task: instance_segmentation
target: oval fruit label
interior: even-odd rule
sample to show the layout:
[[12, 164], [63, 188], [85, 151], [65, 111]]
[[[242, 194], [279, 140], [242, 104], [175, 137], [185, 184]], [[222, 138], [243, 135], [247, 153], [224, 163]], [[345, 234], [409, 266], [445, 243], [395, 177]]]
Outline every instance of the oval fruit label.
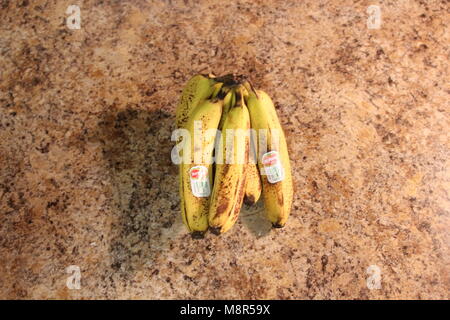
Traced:
[[191, 190], [194, 196], [199, 197], [207, 197], [210, 195], [211, 191], [209, 180], [207, 167], [203, 166], [195, 166], [190, 169], [189, 173], [191, 185]]
[[284, 170], [281, 163], [279, 153], [276, 151], [271, 151], [266, 153], [262, 156], [262, 157], [261, 161], [263, 165], [264, 169], [264, 174], [267, 175], [267, 178], [270, 183], [276, 183], [282, 181], [284, 178]]

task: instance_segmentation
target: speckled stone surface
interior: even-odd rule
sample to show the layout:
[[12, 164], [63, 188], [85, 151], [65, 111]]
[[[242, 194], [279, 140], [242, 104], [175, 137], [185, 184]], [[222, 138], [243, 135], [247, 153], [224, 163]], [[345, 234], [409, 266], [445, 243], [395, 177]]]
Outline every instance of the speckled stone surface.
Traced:
[[[450, 298], [450, 200], [449, 31], [450, 7], [446, 1], [379, 1], [382, 17], [380, 29], [368, 30], [366, 9], [373, 1], [241, 1], [224, 4], [217, 1], [56, 1], [0, 0], [0, 298], [28, 299], [37, 298], [79, 299], [150, 298], [347, 299]], [[286, 228], [271, 231], [261, 215], [263, 208], [245, 208], [235, 229], [220, 238], [210, 234], [203, 240], [191, 240], [183, 227], [179, 211], [177, 169], [170, 159], [175, 107], [184, 82], [196, 72], [249, 74], [256, 86], [271, 93], [288, 138], [295, 183], [294, 206]], [[69, 30], [65, 24], [67, 6], [78, 2], [81, 7], [81, 30]], [[66, 267], [77, 264], [81, 271], [81, 289], [68, 289]], [[368, 289], [368, 266], [379, 266], [381, 289]]]

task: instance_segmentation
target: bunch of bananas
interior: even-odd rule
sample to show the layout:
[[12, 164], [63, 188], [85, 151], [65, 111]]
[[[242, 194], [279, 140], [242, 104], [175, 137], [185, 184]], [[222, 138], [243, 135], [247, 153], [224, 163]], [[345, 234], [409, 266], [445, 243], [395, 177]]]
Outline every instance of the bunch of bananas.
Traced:
[[222, 77], [196, 75], [189, 80], [184, 89], [176, 111], [177, 128], [187, 130], [191, 139], [186, 139], [184, 146], [180, 151], [181, 161], [179, 168], [181, 208], [184, 223], [195, 238], [202, 237], [209, 227], [214, 234], [220, 234], [229, 230], [236, 222], [243, 202], [249, 205], [256, 204], [262, 193], [267, 217], [274, 227], [284, 227], [290, 212], [293, 195], [293, 189], [290, 164], [286, 141], [272, 99], [264, 92], [256, 89], [242, 76], [227, 75]]

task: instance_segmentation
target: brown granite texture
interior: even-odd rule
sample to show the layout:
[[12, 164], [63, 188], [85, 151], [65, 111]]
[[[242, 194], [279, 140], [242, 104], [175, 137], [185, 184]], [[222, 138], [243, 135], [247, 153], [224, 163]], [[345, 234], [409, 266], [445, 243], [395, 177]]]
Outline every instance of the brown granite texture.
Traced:
[[[28, 299], [39, 298], [83, 299], [146, 298], [353, 299], [450, 298], [450, 194], [449, 37], [450, 6], [447, 1], [279, 1], [271, 0], [228, 2], [214, 1], [121, 1], [83, 0], [58, 1], [0, 0], [0, 298]], [[232, 72], [250, 75], [255, 85], [272, 94], [288, 139], [295, 183], [294, 205], [286, 228], [270, 231], [261, 214], [262, 208], [245, 208], [235, 229], [220, 238], [210, 234], [203, 240], [191, 240], [183, 226], [179, 212], [177, 169], [170, 159], [175, 107], [184, 82], [195, 73], [212, 71], [218, 75]], [[68, 30], [65, 21], [67, 5], [79, 3], [81, 7], [81, 30]], [[382, 11], [381, 29], [368, 30], [366, 6], [378, 3]], [[66, 288], [66, 266], [77, 265], [81, 268], [81, 290]], [[381, 269], [381, 289], [368, 290], [366, 269], [373, 264]]]

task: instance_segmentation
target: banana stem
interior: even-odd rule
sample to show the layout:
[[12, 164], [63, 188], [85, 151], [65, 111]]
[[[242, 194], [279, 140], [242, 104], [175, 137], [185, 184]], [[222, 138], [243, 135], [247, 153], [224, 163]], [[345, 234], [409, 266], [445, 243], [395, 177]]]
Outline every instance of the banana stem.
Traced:
[[228, 74], [223, 76], [217, 77], [214, 79], [219, 82], [223, 82], [225, 86], [231, 86], [235, 84], [236, 83], [235, 78], [236, 77], [232, 74]]
[[248, 81], [246, 76], [244, 75], [238, 75], [230, 74], [226, 74], [226, 75], [214, 78], [215, 81], [219, 82], [223, 82], [225, 86], [236, 86], [242, 84], [247, 81]]

